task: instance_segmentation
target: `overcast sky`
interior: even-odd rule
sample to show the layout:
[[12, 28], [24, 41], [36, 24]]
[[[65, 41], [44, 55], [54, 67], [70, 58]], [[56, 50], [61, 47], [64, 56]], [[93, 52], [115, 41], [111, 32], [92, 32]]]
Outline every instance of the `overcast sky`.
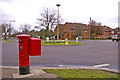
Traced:
[[109, 26], [109, 27], [114, 28], [118, 27], [118, 4], [119, 0], [0, 0], [0, 24], [3, 23], [8, 23], [12, 20], [15, 20], [15, 22], [11, 24], [16, 28], [18, 28], [20, 24], [26, 23], [31, 25], [34, 26], [36, 25], [36, 17], [37, 19], [40, 15], [40, 13], [44, 8], [48, 8], [52, 9], [52, 8], [57, 10], [58, 8], [56, 6], [57, 3], [61, 4], [59, 11], [61, 15], [61, 16], [64, 20], [65, 21], [62, 23], [68, 22], [78, 22], [86, 24], [88, 24], [90, 17], [94, 20], [98, 22], [101, 22], [103, 26], [104, 25]]

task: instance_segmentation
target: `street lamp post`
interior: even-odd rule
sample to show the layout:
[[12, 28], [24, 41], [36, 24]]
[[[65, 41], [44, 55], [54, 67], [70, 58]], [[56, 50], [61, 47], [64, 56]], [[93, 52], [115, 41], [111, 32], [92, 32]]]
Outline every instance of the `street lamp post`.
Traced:
[[2, 33], [2, 26], [0, 26], [0, 41], [1, 43]]
[[58, 16], [57, 20], [58, 18], [57, 23], [58, 21], [57, 28], [57, 39], [58, 41], [59, 31], [59, 8], [60, 4], [56, 4], [56, 5], [58, 8]]
[[89, 39], [91, 39], [91, 18], [90, 16], [90, 21], [89, 32]]
[[11, 22], [15, 22], [15, 20], [11, 20], [10, 23], [9, 29], [10, 27], [9, 35], [9, 39], [11, 39], [11, 28], [12, 30], [11, 26]]

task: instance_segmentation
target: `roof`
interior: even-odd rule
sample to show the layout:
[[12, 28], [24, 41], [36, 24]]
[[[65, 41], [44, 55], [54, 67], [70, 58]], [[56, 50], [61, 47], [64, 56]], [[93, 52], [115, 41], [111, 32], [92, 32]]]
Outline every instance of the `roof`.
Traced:
[[112, 31], [120, 31], [120, 28], [119, 27], [115, 29], [112, 29]]
[[[59, 24], [59, 29], [62, 29], [63, 31], [64, 24]], [[57, 25], [55, 29], [56, 29], [58, 25]]]
[[111, 31], [111, 28], [110, 27], [106, 27], [106, 25], [104, 29], [107, 33], [107, 31]]
[[64, 24], [59, 24], [59, 28], [62, 29], [63, 29]]
[[79, 27], [81, 27], [85, 29], [86, 29], [85, 25], [86, 27], [86, 24], [78, 23], [74, 23], [66, 22], [65, 25], [67, 25], [72, 29], [79, 29]]

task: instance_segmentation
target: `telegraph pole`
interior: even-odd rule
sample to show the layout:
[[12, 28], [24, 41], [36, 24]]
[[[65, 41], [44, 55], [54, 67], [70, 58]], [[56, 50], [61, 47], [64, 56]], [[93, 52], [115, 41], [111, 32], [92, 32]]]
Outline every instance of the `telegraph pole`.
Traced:
[[89, 31], [89, 39], [91, 39], [91, 18], [90, 16], [90, 20]]

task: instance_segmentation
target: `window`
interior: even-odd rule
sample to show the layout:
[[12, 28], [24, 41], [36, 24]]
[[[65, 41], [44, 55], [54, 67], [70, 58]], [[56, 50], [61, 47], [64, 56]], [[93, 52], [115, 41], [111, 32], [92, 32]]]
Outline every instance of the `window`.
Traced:
[[69, 34], [67, 34], [67, 37], [69, 37]]
[[87, 33], [87, 29], [86, 28], [85, 33]]

